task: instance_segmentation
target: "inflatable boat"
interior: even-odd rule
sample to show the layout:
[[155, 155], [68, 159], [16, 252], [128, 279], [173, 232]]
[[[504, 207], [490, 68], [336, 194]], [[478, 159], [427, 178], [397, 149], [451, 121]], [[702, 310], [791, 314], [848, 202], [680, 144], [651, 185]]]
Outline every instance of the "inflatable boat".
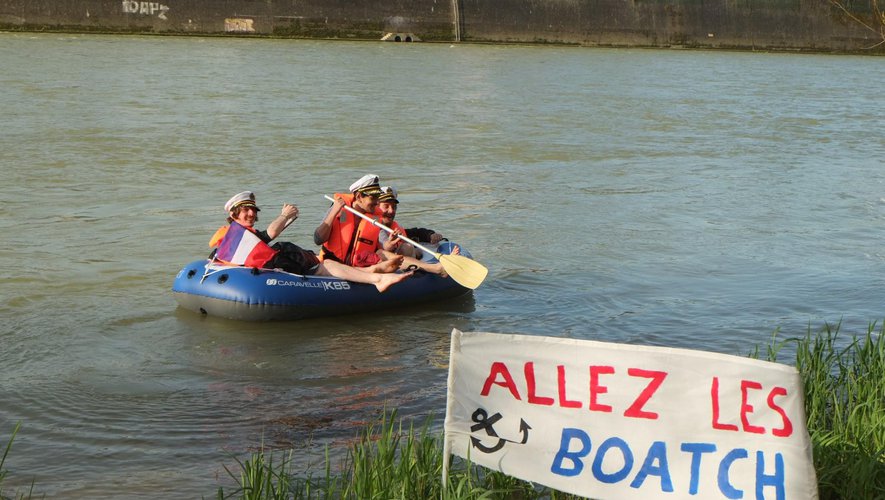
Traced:
[[[356, 283], [328, 276], [299, 275], [276, 270], [220, 265], [203, 258], [187, 264], [178, 273], [171, 288], [180, 307], [206, 315], [248, 321], [293, 320], [321, 316], [340, 315], [442, 300], [464, 295], [472, 291], [449, 278], [417, 270], [410, 278], [392, 286], [383, 293], [378, 292], [374, 285]], [[441, 255], [450, 253], [455, 244], [445, 242], [436, 249]], [[462, 246], [460, 255], [470, 256]], [[436, 262], [432, 257], [428, 261]]]

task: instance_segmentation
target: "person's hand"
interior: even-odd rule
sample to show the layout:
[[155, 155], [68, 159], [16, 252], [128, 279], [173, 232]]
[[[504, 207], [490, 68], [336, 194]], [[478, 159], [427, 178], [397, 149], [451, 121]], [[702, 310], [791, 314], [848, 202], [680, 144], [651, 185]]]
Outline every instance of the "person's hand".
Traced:
[[431, 236], [430, 239], [430, 243], [435, 245], [436, 244], [437, 244], [445, 238], [442, 234], [434, 232]]
[[336, 197], [334, 202], [332, 206], [332, 211], [336, 214], [336, 218], [337, 216], [346, 204], [346, 203], [343, 198], [337, 197]]
[[284, 204], [282, 208], [281, 215], [284, 218], [288, 220], [293, 220], [298, 218], [299, 212], [297, 206], [290, 204]]
[[402, 242], [400, 235], [404, 233], [399, 229], [394, 229], [389, 238], [385, 241], [384, 246], [384, 250], [392, 252], [396, 250], [396, 249]]

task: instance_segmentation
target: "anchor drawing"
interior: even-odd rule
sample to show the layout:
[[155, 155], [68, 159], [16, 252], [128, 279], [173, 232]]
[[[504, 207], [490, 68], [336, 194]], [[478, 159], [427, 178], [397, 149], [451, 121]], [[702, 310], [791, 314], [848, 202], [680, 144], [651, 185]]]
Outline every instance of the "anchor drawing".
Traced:
[[482, 408], [478, 408], [472, 415], [472, 420], [477, 423], [470, 427], [471, 432], [477, 432], [484, 429], [487, 435], [498, 439], [497, 443], [492, 446], [485, 446], [480, 439], [471, 435], [471, 441], [474, 447], [485, 453], [493, 453], [498, 451], [503, 448], [506, 443], [525, 444], [528, 440], [529, 430], [532, 427], [521, 418], [520, 423], [519, 430], [522, 434], [522, 440], [518, 442], [499, 437], [493, 426], [496, 423], [503, 418], [500, 413], [496, 413], [491, 416]]

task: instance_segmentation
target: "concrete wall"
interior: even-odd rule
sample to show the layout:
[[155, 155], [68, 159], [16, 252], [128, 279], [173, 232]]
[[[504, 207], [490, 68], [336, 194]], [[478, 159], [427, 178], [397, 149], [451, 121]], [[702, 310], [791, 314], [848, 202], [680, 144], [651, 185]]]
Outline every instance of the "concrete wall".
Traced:
[[394, 31], [413, 31], [425, 34], [424, 39], [450, 39], [453, 29], [450, 0], [397, 0], [393, 1], [359, 0], [170, 0], [151, 1], [130, 0], [0, 0], [0, 29], [36, 30], [55, 29], [91, 31], [212, 34], [230, 33], [332, 38], [380, 39], [383, 33]]
[[[871, 46], [883, 40], [883, 36], [866, 29], [824, 0], [547, 0], [541, 1], [519, 0], [462, 0], [463, 32], [466, 39], [483, 40], [553, 42], [609, 46], [678, 46], [723, 48], [853, 50]], [[852, 2], [858, 16], [865, 16], [868, 23], [873, 23], [869, 0]]]
[[[426, 41], [450, 41], [459, 36], [464, 41], [493, 42], [566, 43], [597, 46], [626, 46], [726, 48], [774, 50], [865, 51], [885, 38], [884, 34], [863, 27], [825, 0], [170, 0], [160, 1], [122, 0], [0, 0], [0, 29], [215, 34], [250, 34], [288, 37], [378, 39], [387, 32], [411, 32]], [[874, 17], [873, 0], [845, 0], [855, 16], [881, 31], [885, 22]], [[885, 54], [885, 43], [870, 51]]]

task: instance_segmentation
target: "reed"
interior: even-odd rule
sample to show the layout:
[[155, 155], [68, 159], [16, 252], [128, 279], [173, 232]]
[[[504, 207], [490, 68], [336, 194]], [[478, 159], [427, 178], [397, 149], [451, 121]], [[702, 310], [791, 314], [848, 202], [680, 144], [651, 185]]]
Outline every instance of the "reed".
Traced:
[[[246, 500], [273, 499], [392, 499], [443, 498], [451, 500], [509, 498], [531, 499], [539, 497], [543, 491], [528, 483], [497, 472], [474, 466], [466, 461], [456, 458], [450, 464], [448, 484], [444, 492], [441, 481], [442, 467], [442, 436], [430, 434], [431, 420], [430, 416], [418, 429], [412, 423], [407, 427], [396, 416], [396, 411], [385, 411], [378, 424], [369, 425], [351, 446], [338, 474], [333, 474], [327, 451], [322, 475], [316, 477], [310, 469], [301, 478], [291, 475], [291, 451], [284, 455], [284, 459], [273, 466], [275, 452], [257, 451], [245, 462], [237, 461], [241, 469], [239, 476], [228, 469], [228, 474], [239, 483], [239, 487], [227, 495], [221, 487], [216, 495], [218, 499], [236, 498]], [[551, 498], [573, 498], [560, 495]]]
[[866, 334], [842, 341], [839, 334], [841, 325], [826, 324], [818, 333], [812, 333], [810, 326], [805, 338], [792, 338], [779, 341], [773, 340], [768, 349], [768, 359], [776, 362], [779, 352], [785, 347], [795, 345], [795, 364], [803, 380], [807, 424], [813, 447], [814, 461], [821, 500], [840, 499], [885, 499], [885, 324], [877, 333], [875, 324], [869, 325]]
[[7, 476], [8, 472], [4, 467], [6, 462], [7, 457], [11, 449], [16, 436], [20, 428], [21, 424], [20, 422], [16, 424], [5, 448], [2, 457], [0, 457], [0, 500], [5, 500], [13, 498], [19, 500], [23, 500], [32, 498], [34, 486], [33, 480], [27, 493], [21, 493], [17, 491], [11, 497], [3, 493], [3, 484]]
[[0, 499], [4, 498], [2, 492], [3, 483], [8, 473], [8, 471], [4, 469], [5, 462], [15, 437], [21, 424], [17, 424], [8, 443], [0, 460]]

